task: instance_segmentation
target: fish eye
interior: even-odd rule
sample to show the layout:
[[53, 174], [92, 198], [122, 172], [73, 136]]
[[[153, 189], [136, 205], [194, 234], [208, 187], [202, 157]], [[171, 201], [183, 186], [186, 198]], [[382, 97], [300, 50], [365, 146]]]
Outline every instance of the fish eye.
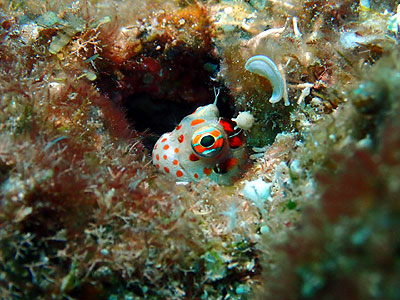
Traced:
[[207, 158], [213, 157], [219, 154], [222, 150], [224, 146], [225, 142], [225, 137], [223, 132], [218, 127], [212, 126], [204, 126], [194, 132], [191, 142], [192, 148], [194, 150], [195, 154], [201, 157], [209, 157]]
[[215, 142], [215, 138], [211, 135], [206, 135], [202, 137], [200, 141], [200, 145], [201, 145], [206, 148], [211, 147]]

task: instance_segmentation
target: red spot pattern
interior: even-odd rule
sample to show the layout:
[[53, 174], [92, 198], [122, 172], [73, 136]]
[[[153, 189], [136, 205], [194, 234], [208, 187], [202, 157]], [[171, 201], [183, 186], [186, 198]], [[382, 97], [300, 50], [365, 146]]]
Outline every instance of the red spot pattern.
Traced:
[[243, 145], [244, 138], [244, 134], [243, 133], [239, 128], [235, 129], [234, 129], [237, 124], [233, 121], [228, 119], [220, 119], [219, 122], [223, 127], [228, 136], [228, 142], [230, 147], [233, 148], [237, 148]]
[[203, 173], [208, 176], [212, 173], [212, 169], [204, 167], [206, 168], [203, 169]]
[[179, 169], [176, 173], [177, 178], [178, 177], [182, 177], [183, 176], [183, 172], [180, 170]]
[[196, 119], [191, 122], [191, 126], [194, 126], [202, 123], [206, 121], [203, 119]]
[[161, 142], [165, 142], [167, 139], [168, 138], [163, 138], [165, 139], [161, 140]]
[[182, 125], [178, 125], [176, 128], [176, 130], [180, 130], [182, 127]]
[[168, 167], [164, 167], [165, 172], [167, 173], [171, 172], [170, 171]]
[[216, 172], [220, 174], [224, 174], [228, 172], [234, 168], [237, 164], [238, 162], [237, 158], [231, 158], [217, 164], [214, 169], [215, 171]]
[[164, 160], [167, 160], [167, 155], [163, 155]]
[[164, 150], [168, 150], [169, 149], [169, 145], [165, 145], [163, 148]]
[[179, 143], [182, 143], [184, 140], [184, 135], [180, 135], [178, 138]]
[[178, 165], [178, 160], [174, 160], [173, 163], [174, 165]]
[[222, 164], [224, 166], [222, 166], [226, 171], [230, 171], [233, 167], [237, 165], [238, 160], [236, 158], [232, 158], [230, 159], [229, 159]]
[[177, 153], [179, 152], [179, 148], [175, 148], [174, 152]]
[[236, 126], [236, 123], [231, 120], [224, 119], [220, 119], [219, 121], [220, 125], [222, 125], [227, 134], [230, 135], [233, 133], [235, 133], [234, 127]]
[[192, 161], [198, 161], [199, 159], [199, 157], [192, 153], [191, 155], [190, 153], [189, 160]]
[[233, 137], [228, 138], [229, 144], [231, 148], [237, 148], [243, 145], [243, 142], [241, 138], [237, 136], [233, 136]]
[[197, 180], [199, 177], [200, 176], [196, 173], [195, 172], [194, 176]]
[[158, 161], [159, 159], [159, 155], [157, 153], [156, 158]]

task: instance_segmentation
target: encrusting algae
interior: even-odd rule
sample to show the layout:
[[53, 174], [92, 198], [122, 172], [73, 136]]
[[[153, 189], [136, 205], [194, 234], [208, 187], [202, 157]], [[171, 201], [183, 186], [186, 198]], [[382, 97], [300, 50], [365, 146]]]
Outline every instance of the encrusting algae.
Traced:
[[[399, 3], [395, 1], [304, 0], [274, 1], [177, 1], [29, 1], [0, 0], [0, 206], [0, 299], [396, 299], [400, 298], [399, 238], [400, 234], [399, 177], [400, 126], [399, 121]], [[164, 148], [167, 144], [183, 156]], [[221, 91], [215, 104], [214, 90]]]

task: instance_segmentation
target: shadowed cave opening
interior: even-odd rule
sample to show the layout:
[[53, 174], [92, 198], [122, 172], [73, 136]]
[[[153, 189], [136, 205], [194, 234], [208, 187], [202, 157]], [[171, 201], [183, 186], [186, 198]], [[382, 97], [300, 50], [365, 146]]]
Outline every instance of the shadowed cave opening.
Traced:
[[185, 47], [175, 47], [160, 56], [152, 53], [141, 54], [111, 72], [108, 65], [102, 69], [105, 70], [96, 85], [102, 93], [123, 110], [133, 129], [143, 134], [143, 142], [146, 147], [151, 150], [157, 140], [163, 133], [172, 131], [183, 118], [195, 111], [197, 107], [213, 103], [215, 98], [214, 89], [220, 89], [217, 103], [221, 117], [230, 118], [234, 116], [235, 112], [234, 101], [227, 88], [214, 79], [219, 69], [219, 57], [212, 53]]
[[[144, 143], [147, 148], [152, 149], [157, 140], [163, 133], [172, 131], [180, 122], [184, 117], [194, 112], [197, 107], [213, 103], [215, 98], [213, 89], [211, 87], [210, 92], [209, 102], [182, 103], [169, 101], [165, 101], [165, 99], [157, 99], [148, 94], [144, 93], [132, 94], [128, 96], [124, 100], [122, 105], [128, 119], [135, 130], [146, 133], [144, 137]], [[232, 98], [225, 87], [220, 87], [220, 93], [218, 97], [217, 106], [220, 112], [220, 117], [232, 118], [235, 112]]]

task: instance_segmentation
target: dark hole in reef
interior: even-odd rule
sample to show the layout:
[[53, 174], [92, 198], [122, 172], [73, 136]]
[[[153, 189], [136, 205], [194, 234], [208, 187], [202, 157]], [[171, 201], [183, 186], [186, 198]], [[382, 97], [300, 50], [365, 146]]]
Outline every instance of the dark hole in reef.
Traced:
[[147, 148], [152, 149], [159, 136], [166, 132], [172, 131], [179, 122], [187, 115], [193, 112], [197, 107], [213, 103], [215, 98], [214, 93], [214, 88], [220, 89], [217, 105], [220, 111], [220, 116], [230, 118], [234, 115], [235, 111], [232, 98], [229, 93], [227, 88], [218, 84], [214, 78], [219, 68], [219, 58], [208, 50], [198, 50], [182, 45], [173, 47], [161, 53], [154, 52], [155, 47], [146, 46], [144, 51], [110, 72], [110, 65], [99, 66], [103, 71], [96, 84], [100, 91], [112, 101], [119, 105], [136, 131], [144, 133], [143, 143]]
[[[173, 131], [184, 117], [194, 112], [197, 107], [213, 103], [215, 98], [213, 90], [210, 88], [210, 93], [209, 102], [201, 103], [183, 103], [168, 101], [161, 99], [157, 99], [146, 93], [132, 94], [125, 98], [122, 105], [128, 119], [131, 122], [134, 129], [140, 132], [146, 132], [143, 142], [147, 148], [152, 149], [157, 140], [163, 133]], [[227, 89], [224, 87], [220, 89], [217, 104], [221, 117], [232, 118], [235, 112], [231, 96], [227, 93]]]

